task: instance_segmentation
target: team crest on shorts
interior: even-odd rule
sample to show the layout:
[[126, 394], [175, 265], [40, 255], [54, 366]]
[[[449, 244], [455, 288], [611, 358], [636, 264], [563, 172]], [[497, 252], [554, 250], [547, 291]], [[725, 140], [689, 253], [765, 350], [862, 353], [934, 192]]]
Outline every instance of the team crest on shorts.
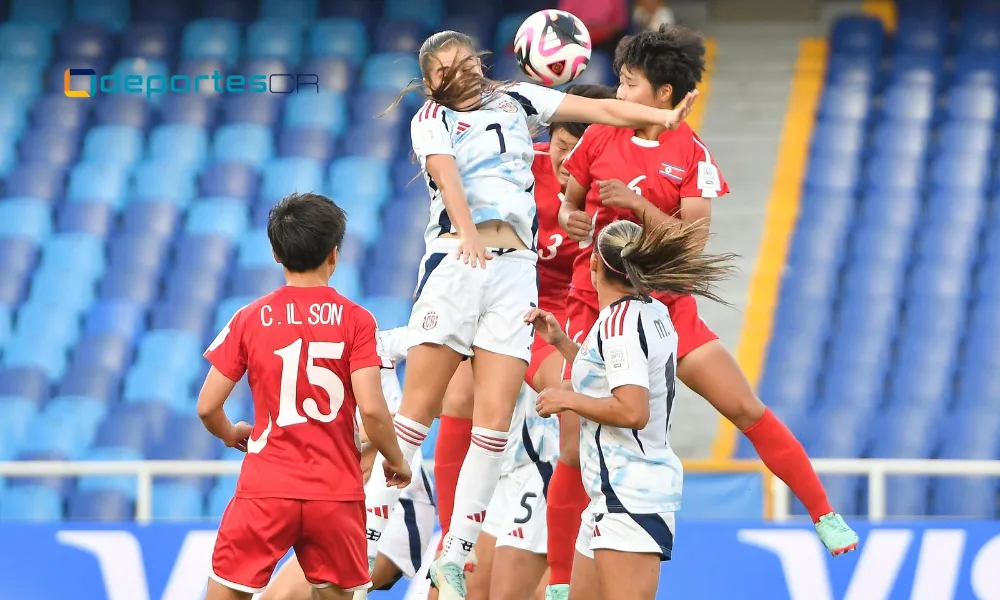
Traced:
[[438, 320], [438, 316], [435, 311], [430, 311], [425, 315], [422, 326], [426, 330], [430, 330], [436, 327]]

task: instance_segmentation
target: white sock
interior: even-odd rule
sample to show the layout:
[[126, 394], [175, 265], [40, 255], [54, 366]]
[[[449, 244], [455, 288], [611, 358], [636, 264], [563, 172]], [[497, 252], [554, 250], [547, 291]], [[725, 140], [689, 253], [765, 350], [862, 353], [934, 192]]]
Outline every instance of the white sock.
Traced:
[[[395, 487], [386, 487], [383, 467], [384, 459], [380, 453], [376, 458], [371, 477], [382, 480], [382, 485], [370, 485], [366, 500], [367, 517], [366, 530], [368, 541], [368, 556], [373, 559], [378, 553], [378, 544], [381, 534], [385, 531], [392, 511], [396, 505], [403, 490]], [[411, 466], [416, 452], [426, 437], [430, 428], [398, 414], [393, 418], [398, 442], [404, 458]]]
[[445, 542], [442, 557], [443, 561], [464, 565], [481, 531], [486, 515], [486, 509], [497, 487], [503, 464], [503, 457], [508, 435], [506, 431], [501, 432], [473, 426], [471, 446], [460, 471], [455, 496], [455, 502], [449, 535]]

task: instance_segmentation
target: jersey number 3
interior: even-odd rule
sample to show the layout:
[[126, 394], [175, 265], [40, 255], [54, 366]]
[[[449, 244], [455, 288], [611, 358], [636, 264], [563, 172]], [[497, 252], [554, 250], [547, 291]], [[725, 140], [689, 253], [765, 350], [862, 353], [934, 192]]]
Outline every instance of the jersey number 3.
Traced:
[[552, 243], [549, 245], [539, 249], [538, 254], [540, 260], [550, 260], [556, 257], [559, 248], [564, 241], [564, 237], [560, 234], [552, 234], [549, 239]]

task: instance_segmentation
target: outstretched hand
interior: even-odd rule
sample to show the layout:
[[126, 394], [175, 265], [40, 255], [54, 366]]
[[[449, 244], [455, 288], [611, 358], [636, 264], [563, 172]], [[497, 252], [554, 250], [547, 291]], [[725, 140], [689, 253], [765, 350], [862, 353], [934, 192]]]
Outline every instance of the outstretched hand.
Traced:
[[666, 115], [664, 123], [666, 128], [672, 130], [677, 128], [692, 112], [698, 95], [698, 90], [693, 90], [684, 97], [681, 102], [677, 103], [673, 109], [665, 111]]

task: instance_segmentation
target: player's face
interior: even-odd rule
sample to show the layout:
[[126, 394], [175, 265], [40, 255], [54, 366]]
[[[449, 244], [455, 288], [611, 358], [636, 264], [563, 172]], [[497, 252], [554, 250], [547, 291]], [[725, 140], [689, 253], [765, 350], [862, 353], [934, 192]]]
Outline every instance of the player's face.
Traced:
[[551, 133], [549, 151], [553, 168], [563, 190], [565, 190], [569, 177], [569, 173], [563, 168], [563, 164], [571, 151], [575, 147], [580, 139], [572, 135], [562, 128], [557, 128]]
[[620, 80], [616, 95], [617, 99], [655, 107], [668, 108], [672, 89], [670, 85], [663, 85], [659, 90], [655, 90], [651, 83], [640, 69], [623, 66], [619, 74]]
[[467, 71], [472, 72], [482, 77], [483, 73], [481, 61], [477, 59], [468, 60], [475, 55], [470, 47], [454, 44], [437, 51], [432, 58], [430, 69], [424, 82], [432, 90], [440, 87], [446, 74], [453, 65], [459, 65]]

